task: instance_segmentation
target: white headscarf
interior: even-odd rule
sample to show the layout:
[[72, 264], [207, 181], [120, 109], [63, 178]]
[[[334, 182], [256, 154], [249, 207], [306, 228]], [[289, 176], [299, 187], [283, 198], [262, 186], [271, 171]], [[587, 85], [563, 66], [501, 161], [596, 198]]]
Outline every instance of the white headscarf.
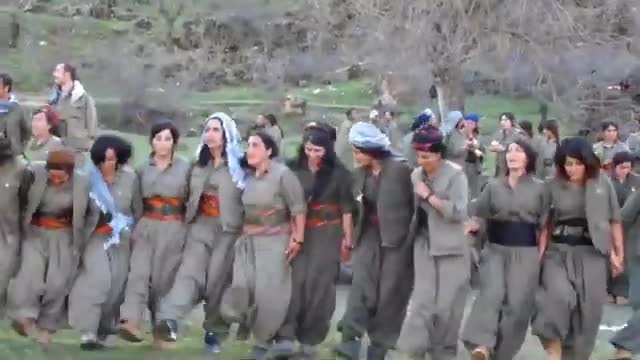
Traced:
[[[223, 112], [217, 112], [212, 114], [205, 120], [204, 125], [211, 119], [216, 118], [221, 120], [226, 141], [225, 151], [226, 155], [227, 166], [232, 179], [238, 188], [244, 189], [245, 185], [246, 173], [240, 165], [240, 160], [244, 155], [240, 147], [241, 139], [235, 121], [230, 116]], [[204, 129], [199, 144], [196, 150], [196, 156], [198, 156], [204, 144]]]

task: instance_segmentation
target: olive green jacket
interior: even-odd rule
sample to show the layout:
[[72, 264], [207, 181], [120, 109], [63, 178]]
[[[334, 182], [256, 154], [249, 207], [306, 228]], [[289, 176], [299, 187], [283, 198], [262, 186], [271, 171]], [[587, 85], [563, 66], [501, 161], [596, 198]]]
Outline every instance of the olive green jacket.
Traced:
[[[414, 210], [413, 203], [413, 188], [411, 182], [411, 170], [404, 161], [393, 158], [384, 159], [379, 181], [378, 197], [376, 202], [382, 246], [387, 247], [401, 247], [405, 241], [408, 241], [409, 229]], [[365, 212], [363, 200], [363, 192], [367, 174], [365, 168], [356, 168], [353, 175], [354, 193], [358, 216], [355, 224], [353, 237], [354, 247], [358, 244], [361, 236], [364, 232], [365, 220]]]

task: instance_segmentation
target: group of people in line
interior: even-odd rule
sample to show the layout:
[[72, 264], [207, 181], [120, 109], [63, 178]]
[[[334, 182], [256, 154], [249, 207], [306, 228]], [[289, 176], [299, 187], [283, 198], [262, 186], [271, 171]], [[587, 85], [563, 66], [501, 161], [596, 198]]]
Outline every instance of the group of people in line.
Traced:
[[[640, 211], [640, 198], [631, 179], [635, 157], [618, 139], [614, 122], [603, 125], [604, 141], [595, 145], [581, 137], [559, 138], [557, 121], [543, 122], [538, 136], [529, 135], [510, 113], [501, 114], [499, 134], [490, 143], [479, 138], [480, 115], [454, 111], [438, 126], [430, 109], [419, 114], [406, 136], [397, 136], [398, 126], [373, 114], [362, 122], [352, 110], [337, 130], [328, 124], [312, 122], [304, 128], [298, 155], [285, 162], [279, 157], [279, 139], [268, 130], [278, 123], [267, 118], [249, 134], [245, 151], [234, 119], [219, 111], [203, 120], [200, 143], [191, 161], [176, 155], [181, 132], [170, 120], [155, 121], [148, 136], [152, 151], [144, 162], [131, 167], [132, 144], [115, 135], [98, 135], [95, 106], [70, 65], [59, 64], [54, 71], [55, 87], [51, 101], [33, 114], [30, 135], [7, 74], [0, 74], [0, 176], [0, 204], [6, 209], [0, 216], [0, 297], [2, 308], [16, 333], [47, 345], [55, 332], [70, 326], [80, 333], [80, 346], [87, 350], [103, 349], [110, 334], [131, 342], [144, 342], [144, 313], [149, 310], [154, 346], [161, 349], [178, 340], [183, 320], [198, 303], [204, 303], [204, 349], [219, 353], [232, 324], [239, 324], [236, 338], [253, 340], [252, 360], [299, 356], [312, 359], [329, 332], [336, 303], [336, 284], [341, 262], [350, 260], [353, 276], [345, 312], [337, 327], [342, 337], [334, 350], [341, 357], [359, 360], [365, 334], [369, 338], [366, 359], [383, 360], [391, 349], [419, 358], [456, 359], [460, 339], [474, 359], [514, 359], [529, 329], [540, 339], [548, 359], [588, 359], [593, 350], [608, 291], [615, 302], [633, 296], [637, 249], [633, 241]], [[637, 327], [627, 326], [611, 341], [617, 347], [616, 359], [627, 359], [639, 348]], [[480, 174], [486, 150], [497, 154], [495, 175], [485, 185]], [[474, 273], [478, 292], [465, 324], [461, 322]], [[630, 270], [631, 284], [617, 284], [626, 267]], [[626, 287], [631, 287], [630, 295], [613, 292]]]

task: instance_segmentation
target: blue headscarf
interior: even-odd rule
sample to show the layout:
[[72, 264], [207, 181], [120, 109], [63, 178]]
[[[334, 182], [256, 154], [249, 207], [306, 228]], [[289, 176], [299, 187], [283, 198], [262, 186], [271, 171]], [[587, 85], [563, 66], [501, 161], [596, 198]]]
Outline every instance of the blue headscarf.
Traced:
[[375, 125], [367, 122], [356, 122], [351, 128], [349, 132], [349, 143], [357, 148], [368, 149], [378, 149], [389, 150], [390, 142], [387, 136]]
[[[214, 118], [220, 119], [222, 122], [223, 129], [226, 140], [226, 145], [225, 149], [226, 155], [226, 161], [228, 169], [233, 181], [239, 189], [244, 189], [246, 182], [246, 173], [239, 163], [244, 154], [243, 153], [240, 146], [241, 140], [235, 121], [228, 115], [222, 112], [217, 112], [210, 115], [204, 122], [205, 126], [208, 121]], [[198, 156], [202, 147], [204, 144], [204, 133], [201, 135], [200, 142], [196, 150], [196, 156]]]
[[89, 163], [89, 171], [90, 191], [89, 195], [91, 199], [93, 199], [99, 209], [105, 214], [111, 214], [112, 218], [110, 222], [108, 223], [112, 230], [108, 240], [104, 245], [105, 250], [120, 243], [120, 235], [121, 231], [129, 228], [133, 223], [133, 218], [122, 213], [118, 209], [115, 201], [102, 175], [96, 166], [90, 161], [85, 159], [85, 161]]
[[10, 93], [9, 95], [9, 99], [5, 101], [6, 100], [1, 100], [0, 103], [0, 114], [4, 113], [8, 113], [10, 109], [13, 105], [14, 103], [17, 104], [18, 100], [14, 93]]
[[478, 114], [474, 113], [466, 113], [464, 119], [467, 120], [477, 123], [479, 122], [480, 117]]
[[411, 126], [410, 130], [413, 132], [427, 124], [432, 119], [433, 115], [433, 113], [431, 109], [427, 108], [417, 115], [417, 116]]
[[441, 124], [440, 130], [444, 136], [446, 136], [450, 134], [456, 126], [458, 122], [459, 121], [463, 119], [463, 115], [462, 112], [458, 111], [450, 111], [447, 115], [446, 121]]

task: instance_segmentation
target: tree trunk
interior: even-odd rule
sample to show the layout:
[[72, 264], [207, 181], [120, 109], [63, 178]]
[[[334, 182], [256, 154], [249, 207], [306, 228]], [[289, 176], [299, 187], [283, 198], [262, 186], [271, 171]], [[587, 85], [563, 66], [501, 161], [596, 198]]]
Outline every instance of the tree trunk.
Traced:
[[541, 123], [547, 122], [548, 118], [549, 107], [547, 103], [543, 101], [540, 101], [539, 104], [539, 109], [541, 120], [540, 119]]
[[17, 14], [13, 13], [11, 16], [10, 31], [10, 38], [9, 47], [14, 49], [18, 48], [19, 41], [20, 35], [20, 22], [19, 22]]
[[440, 115], [440, 123], [446, 120], [447, 114], [451, 111], [460, 111], [464, 112], [464, 102], [465, 98], [463, 78], [461, 69], [457, 67], [456, 68], [450, 67], [441, 72], [436, 76], [437, 82], [436, 81], [437, 97]]

